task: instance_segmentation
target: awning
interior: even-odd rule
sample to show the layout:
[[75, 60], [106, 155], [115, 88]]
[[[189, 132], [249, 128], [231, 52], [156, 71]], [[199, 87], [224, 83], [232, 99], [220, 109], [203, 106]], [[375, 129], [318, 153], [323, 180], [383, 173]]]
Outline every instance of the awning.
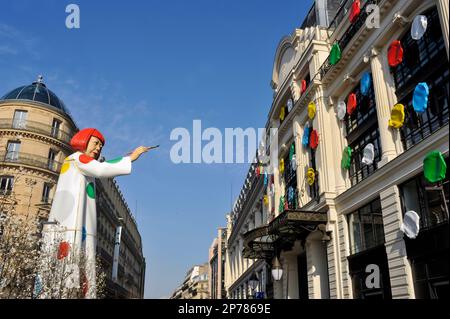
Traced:
[[316, 229], [318, 225], [327, 223], [327, 212], [318, 212], [299, 210], [286, 210], [267, 225], [262, 227], [256, 228], [244, 234], [244, 244], [243, 255], [245, 258], [258, 259], [265, 259], [270, 260], [275, 255], [275, 250], [280, 251], [284, 249], [290, 249], [297, 239], [305, 239], [308, 234]]

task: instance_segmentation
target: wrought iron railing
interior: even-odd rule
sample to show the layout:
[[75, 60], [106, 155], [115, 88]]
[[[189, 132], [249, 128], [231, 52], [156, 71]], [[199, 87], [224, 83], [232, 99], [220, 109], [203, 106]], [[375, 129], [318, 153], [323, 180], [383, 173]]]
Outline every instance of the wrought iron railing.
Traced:
[[[368, 177], [376, 171], [378, 166], [378, 163], [381, 159], [381, 143], [380, 138], [379, 131], [378, 127], [368, 130], [365, 136], [360, 138], [351, 145], [353, 151], [352, 154], [352, 160], [350, 170], [350, 177], [351, 185], [354, 186], [362, 181]], [[364, 147], [371, 142], [374, 146], [374, 156], [373, 163], [369, 165], [366, 165], [362, 163]]]
[[[365, 4], [361, 9], [361, 13], [355, 22], [351, 24], [340, 39], [335, 42], [339, 44], [342, 53], [343, 52], [352, 39], [365, 23], [370, 13], [366, 11], [368, 5], [373, 5], [373, 4], [377, 5], [382, 0], [368, 0]], [[334, 66], [330, 64], [330, 55], [328, 57], [320, 68], [319, 72], [321, 76], [322, 80], [332, 68]], [[340, 17], [339, 23], [342, 21], [343, 17]], [[343, 13], [337, 13], [346, 15], [347, 12]]]
[[66, 143], [69, 143], [73, 134], [64, 131], [58, 128], [38, 122], [34, 121], [28, 121], [0, 120], [0, 129], [13, 129], [27, 131], [41, 134], [55, 138]]
[[328, 27], [328, 31], [335, 31], [343, 19], [346, 17], [350, 7], [353, 2], [353, 0], [345, 0], [345, 1], [341, 6], [337, 12], [335, 16], [331, 22]]
[[41, 156], [20, 152], [0, 152], [0, 163], [11, 163], [22, 164], [36, 167], [58, 173], [60, 173], [61, 163], [53, 160], [49, 160], [48, 158]]

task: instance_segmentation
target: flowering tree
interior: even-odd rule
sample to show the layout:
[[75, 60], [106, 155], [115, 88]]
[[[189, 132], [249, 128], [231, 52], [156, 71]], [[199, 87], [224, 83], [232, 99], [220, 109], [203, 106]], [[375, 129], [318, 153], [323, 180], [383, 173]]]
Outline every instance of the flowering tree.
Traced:
[[55, 298], [59, 299], [72, 298], [83, 298], [87, 287], [84, 280], [86, 264], [96, 268], [96, 284], [97, 298], [103, 297], [106, 284], [106, 275], [101, 269], [99, 259], [88, 264], [82, 251], [77, 254], [71, 253], [61, 258], [64, 253], [61, 249], [62, 233], [57, 225], [53, 226], [54, 231], [52, 236], [42, 236], [40, 231], [42, 226], [36, 215], [30, 214], [24, 215], [16, 214], [15, 209], [18, 203], [14, 193], [0, 194], [0, 298], [18, 299], [35, 298]]

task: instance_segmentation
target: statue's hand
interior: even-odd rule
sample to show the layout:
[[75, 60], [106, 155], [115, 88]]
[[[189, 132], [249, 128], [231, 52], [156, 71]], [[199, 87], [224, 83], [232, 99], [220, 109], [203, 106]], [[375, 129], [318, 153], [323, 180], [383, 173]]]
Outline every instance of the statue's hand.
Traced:
[[132, 162], [136, 160], [144, 153], [148, 152], [151, 148], [152, 147], [149, 147], [141, 146], [137, 148], [130, 154], [130, 158]]

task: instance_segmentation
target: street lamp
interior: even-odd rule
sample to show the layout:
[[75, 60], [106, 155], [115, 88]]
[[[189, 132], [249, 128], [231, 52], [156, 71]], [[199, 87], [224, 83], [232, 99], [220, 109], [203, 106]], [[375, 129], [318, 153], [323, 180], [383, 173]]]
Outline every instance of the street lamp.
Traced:
[[272, 274], [273, 278], [275, 281], [279, 281], [281, 278], [283, 274], [283, 270], [281, 265], [277, 257], [275, 257], [275, 258], [272, 269]]

